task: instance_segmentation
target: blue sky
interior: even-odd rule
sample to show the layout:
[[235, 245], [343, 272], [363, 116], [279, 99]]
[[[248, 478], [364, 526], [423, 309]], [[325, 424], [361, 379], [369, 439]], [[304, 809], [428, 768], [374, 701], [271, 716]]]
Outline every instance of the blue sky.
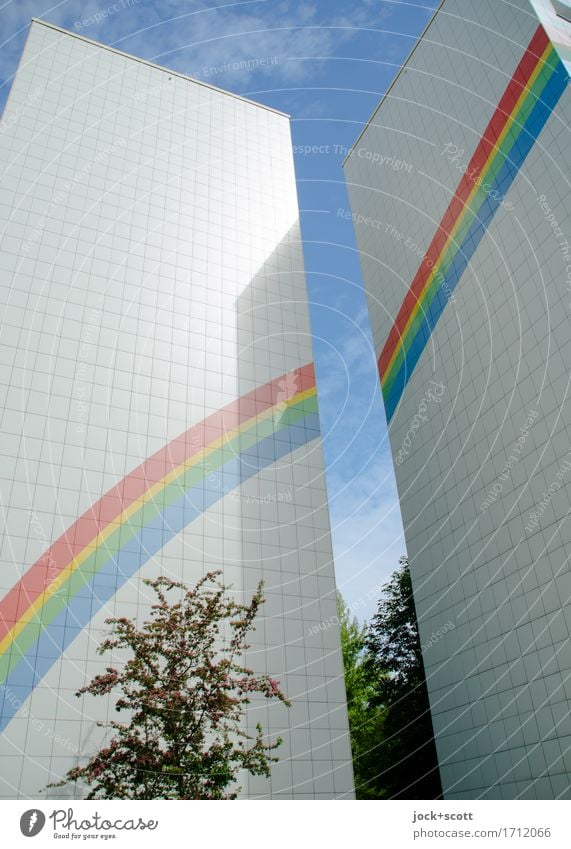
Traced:
[[338, 212], [350, 209], [341, 166], [345, 150], [350, 147], [431, 16], [436, 0], [401, 2], [394, 0], [356, 0], [349, 4], [334, 0], [299, 3], [282, 0], [248, 0], [238, 3], [179, 0], [67, 0], [54, 4], [41, 0], [11, 0], [1, 5], [0, 106], [2, 110], [20, 56], [30, 18], [38, 17], [114, 47], [251, 98], [291, 114], [297, 178], [314, 341], [337, 579], [344, 597], [360, 619], [372, 616], [380, 588], [405, 552], [400, 515], [352, 224]]

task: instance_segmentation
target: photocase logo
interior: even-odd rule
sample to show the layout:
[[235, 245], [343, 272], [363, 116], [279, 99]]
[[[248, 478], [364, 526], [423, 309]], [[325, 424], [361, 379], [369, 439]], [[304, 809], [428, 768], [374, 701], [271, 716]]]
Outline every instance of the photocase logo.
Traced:
[[40, 833], [44, 826], [46, 821], [46, 818], [43, 812], [37, 809], [31, 809], [22, 814], [20, 821], [20, 828], [23, 835], [29, 837], [34, 837]]

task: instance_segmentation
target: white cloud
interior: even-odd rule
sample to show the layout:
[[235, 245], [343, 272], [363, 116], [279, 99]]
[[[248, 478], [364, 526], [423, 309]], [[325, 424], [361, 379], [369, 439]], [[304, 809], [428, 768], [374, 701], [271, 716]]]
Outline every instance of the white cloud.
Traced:
[[[300, 83], [321, 73], [322, 62], [309, 63], [308, 59], [330, 56], [339, 45], [354, 38], [357, 32], [354, 21], [323, 13], [323, 8], [308, 4], [268, 1], [222, 8], [211, 8], [207, 14], [183, 13], [189, 8], [183, 3], [170, 2], [169, 7], [174, 14], [181, 13], [175, 28], [164, 23], [166, 16], [163, 11], [163, 23], [153, 29], [152, 40], [156, 61], [190, 74], [199, 74], [201, 69], [244, 63], [251, 59], [276, 57], [277, 63], [260, 68], [241, 67], [234, 75], [245, 86], [255, 74], [262, 73], [289, 83]], [[148, 30], [127, 39], [129, 52], [146, 51], [152, 33]], [[363, 11], [356, 10], [356, 18], [363, 19]], [[226, 80], [233, 73], [223, 72]]]

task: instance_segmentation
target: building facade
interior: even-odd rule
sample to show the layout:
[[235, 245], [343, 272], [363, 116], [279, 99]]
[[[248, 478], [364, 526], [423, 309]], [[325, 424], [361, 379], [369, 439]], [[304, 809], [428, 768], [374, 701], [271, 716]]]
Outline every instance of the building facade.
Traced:
[[[566, 65], [527, 1], [444, 0], [352, 149], [344, 165], [354, 215], [403, 518], [440, 769], [445, 798], [571, 798], [571, 569], [571, 521], [568, 516], [571, 474], [570, 362], [571, 266], [570, 139], [571, 99]], [[558, 27], [569, 36], [569, 23], [560, 16]]]
[[[145, 618], [152, 600], [142, 579], [162, 574], [192, 583], [214, 568], [241, 598], [249, 598], [262, 577], [266, 599], [246, 662], [278, 679], [293, 706], [254, 701], [246, 719], [250, 729], [259, 721], [271, 739], [285, 739], [270, 779], [241, 776], [242, 794], [251, 798], [350, 798], [354, 792], [338, 629], [319, 627], [336, 615], [336, 598], [289, 121], [283, 114], [46, 24], [33, 21], [0, 127], [4, 171], [0, 193], [3, 224], [1, 255], [3, 318], [0, 358], [3, 399], [0, 467], [3, 521], [0, 620], [2, 798], [42, 798], [46, 787], [99, 749], [107, 732], [96, 723], [115, 715], [112, 701], [73, 695], [109, 662], [95, 653], [111, 615]], [[80, 798], [86, 791], [70, 784], [54, 795]]]

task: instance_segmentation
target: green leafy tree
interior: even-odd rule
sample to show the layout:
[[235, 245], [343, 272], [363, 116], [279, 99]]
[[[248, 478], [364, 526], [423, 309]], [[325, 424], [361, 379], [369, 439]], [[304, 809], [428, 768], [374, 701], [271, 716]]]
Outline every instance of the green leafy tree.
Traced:
[[367, 663], [375, 680], [375, 691], [370, 700], [370, 705], [384, 708], [383, 732], [382, 739], [371, 751], [376, 751], [377, 766], [374, 775], [369, 778], [370, 793], [375, 793], [377, 798], [430, 799], [440, 798], [442, 793], [417, 622], [408, 560], [403, 557], [400, 561], [400, 568], [394, 572], [384, 591], [366, 637]]
[[337, 602], [341, 644], [345, 681], [356, 794], [358, 799], [367, 799], [376, 798], [375, 788], [370, 784], [370, 779], [376, 775], [377, 767], [375, 749], [382, 737], [383, 729], [384, 708], [370, 704], [376, 692], [374, 675], [371, 665], [366, 662], [364, 654], [367, 630], [351, 613], [340, 593], [337, 592]]
[[[84, 781], [91, 788], [87, 799], [234, 799], [239, 791], [235, 781], [240, 770], [269, 777], [271, 763], [279, 759], [272, 753], [282, 743], [280, 737], [270, 744], [264, 743], [262, 728], [258, 723], [255, 736], [246, 734], [241, 721], [252, 694], [289, 704], [277, 681], [266, 675], [256, 675], [242, 664], [247, 635], [263, 602], [261, 582], [249, 604], [239, 604], [230, 597], [217, 572], [210, 572], [193, 587], [162, 577], [144, 582], [158, 597], [151, 609], [151, 618], [138, 629], [134, 620], [123, 618], [107, 619], [112, 635], [104, 640], [97, 651], [125, 650], [128, 658], [120, 670], [111, 666], [76, 693], [103, 696], [118, 690], [117, 712], [127, 712], [129, 720], [98, 723], [114, 731], [113, 739], [84, 765], [71, 769], [62, 781], [49, 787], [58, 787], [70, 782]], [[167, 598], [173, 590], [175, 598]]]

